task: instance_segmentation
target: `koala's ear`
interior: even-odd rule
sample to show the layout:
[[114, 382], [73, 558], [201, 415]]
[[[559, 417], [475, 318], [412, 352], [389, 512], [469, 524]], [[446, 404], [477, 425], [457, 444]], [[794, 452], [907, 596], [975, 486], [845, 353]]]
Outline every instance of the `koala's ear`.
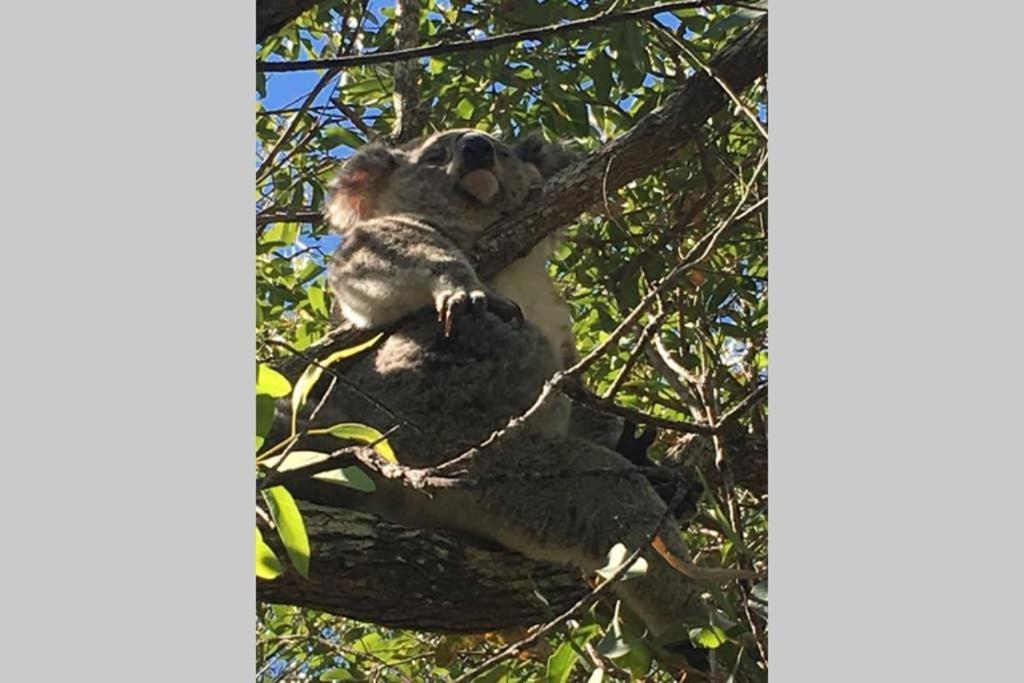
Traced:
[[514, 144], [513, 148], [517, 156], [522, 160], [536, 166], [545, 180], [579, 159], [580, 155], [561, 142], [547, 142], [540, 131], [533, 131]]
[[380, 143], [371, 143], [363, 147], [353, 156], [344, 162], [335, 178], [330, 184], [332, 193], [324, 209], [324, 216], [331, 226], [343, 233], [357, 222], [373, 217], [377, 196], [385, 188], [390, 175], [398, 165], [396, 154]]

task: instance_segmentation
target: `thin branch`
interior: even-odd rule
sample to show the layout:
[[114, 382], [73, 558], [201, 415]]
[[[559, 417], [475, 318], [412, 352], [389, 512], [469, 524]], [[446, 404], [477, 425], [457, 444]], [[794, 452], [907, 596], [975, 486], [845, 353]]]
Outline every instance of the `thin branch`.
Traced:
[[727, 424], [741, 415], [759, 401], [767, 396], [768, 388], [767, 382], [758, 387], [722, 416], [718, 420], [716, 426], [720, 431], [723, 426]]
[[645, 424], [676, 432], [709, 435], [715, 433], [715, 428], [710, 425], [672, 420], [648, 414], [638, 410], [617, 404], [611, 399], [598, 396], [582, 389], [578, 384], [567, 383], [561, 387], [565, 393], [575, 399], [592, 407], [601, 412], [617, 415], [632, 421], [636, 424]]
[[768, 133], [757, 117], [721, 77], [691, 49], [671, 31], [652, 17], [648, 21], [658, 30], [684, 54], [686, 58], [694, 67], [703, 71], [716, 81], [731, 99], [750, 121], [762, 137], [767, 140]]
[[[492, 277], [510, 262], [527, 254], [542, 240], [600, 202], [603, 191], [612, 192], [632, 181], [648, 175], [653, 168], [665, 162], [694, 139], [704, 122], [729, 101], [719, 84], [700, 71], [687, 80], [656, 110], [638, 120], [630, 130], [556, 175], [546, 183], [541, 199], [489, 226], [475, 241], [472, 255], [478, 265], [477, 271], [484, 278]], [[736, 91], [744, 89], [765, 73], [767, 62], [767, 21], [762, 19], [728, 45], [711, 62], [712, 67]], [[608, 160], [613, 157], [616, 162], [609, 167]], [[607, 172], [607, 183], [602, 182]]]
[[285, 223], [293, 222], [304, 223], [320, 223], [323, 219], [322, 213], [318, 211], [298, 211], [290, 213], [282, 212], [275, 210], [267, 210], [256, 214], [256, 225], [259, 226], [280, 222]]
[[613, 399], [625, 381], [651, 336], [661, 324], [666, 315], [665, 312], [660, 312], [652, 318], [644, 328], [638, 338], [627, 360], [607, 390], [601, 397], [608, 400]]
[[327, 71], [309, 93], [303, 103], [290, 122], [288, 127], [281, 136], [267, 155], [263, 162], [258, 168], [256, 175], [257, 179], [261, 179], [265, 177], [270, 169], [272, 169], [274, 160], [287, 141], [291, 138], [301, 121], [312, 105], [314, 100], [325, 87], [340, 73], [341, 69], [334, 68]]
[[409, 60], [434, 55], [486, 50], [502, 45], [528, 40], [538, 40], [552, 36], [584, 30], [592, 27], [650, 18], [658, 13], [720, 5], [737, 5], [731, 0], [690, 0], [664, 3], [644, 8], [614, 12], [603, 11], [591, 17], [512, 32], [482, 39], [450, 42], [438, 42], [418, 47], [328, 59], [293, 61], [257, 61], [256, 72], [286, 72], [321, 69], [340, 69], [362, 65]]

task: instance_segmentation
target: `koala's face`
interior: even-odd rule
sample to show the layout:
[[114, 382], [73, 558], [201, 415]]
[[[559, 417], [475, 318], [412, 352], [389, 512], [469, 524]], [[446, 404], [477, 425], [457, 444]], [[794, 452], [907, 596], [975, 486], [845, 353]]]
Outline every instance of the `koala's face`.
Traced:
[[412, 214], [434, 225], [462, 246], [466, 246], [474, 236], [503, 215], [521, 207], [533, 191], [543, 184], [545, 177], [567, 164], [572, 158], [562, 147], [545, 142], [538, 136], [531, 136], [511, 146], [486, 133], [470, 129], [459, 129], [436, 133], [397, 149], [374, 144], [366, 146], [344, 164], [335, 183], [335, 191], [324, 213], [335, 227], [343, 231], [358, 221], [401, 213]]

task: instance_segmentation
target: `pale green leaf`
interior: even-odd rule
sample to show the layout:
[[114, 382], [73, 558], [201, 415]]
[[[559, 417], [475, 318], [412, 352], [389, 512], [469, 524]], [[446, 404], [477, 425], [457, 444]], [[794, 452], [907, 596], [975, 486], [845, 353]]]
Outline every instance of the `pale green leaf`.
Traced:
[[380, 456], [389, 461], [397, 464], [398, 461], [391, 447], [380, 431], [368, 426], [356, 423], [338, 423], [328, 428], [322, 429], [310, 430], [310, 434], [329, 434], [337, 438], [347, 440], [353, 440], [368, 444], [375, 444], [374, 448]]
[[548, 658], [546, 667], [545, 680], [549, 683], [566, 683], [579, 657], [578, 653], [571, 643], [567, 641], [561, 644], [557, 650]]
[[[342, 468], [332, 469], [314, 474], [312, 478], [330, 483], [344, 486], [366, 493], [371, 493], [376, 490], [376, 486], [366, 473], [356, 466], [350, 466]], [[285, 472], [297, 470], [327, 461], [331, 456], [324, 452], [296, 450], [283, 455], [276, 455], [265, 459], [261, 463], [271, 470], [279, 472]]]
[[323, 373], [324, 369], [339, 361], [356, 355], [374, 346], [382, 337], [382, 333], [365, 342], [336, 352], [323, 361], [309, 365], [295, 384], [292, 393], [292, 433], [295, 433], [298, 412], [305, 404], [311, 390]]
[[474, 103], [467, 98], [463, 98], [456, 106], [456, 112], [460, 118], [468, 120], [471, 119], [475, 109]]
[[311, 286], [308, 290], [308, 296], [312, 309], [324, 317], [329, 317], [329, 313], [326, 305], [325, 296], [323, 289], [317, 286]]
[[263, 491], [263, 495], [269, 506], [271, 515], [277, 527], [278, 533], [293, 564], [297, 570], [303, 577], [308, 578], [310, 551], [308, 538], [301, 514], [291, 494], [283, 486], [274, 486]]
[[712, 625], [700, 628], [692, 629], [689, 633], [690, 639], [693, 644], [700, 647], [711, 649], [717, 648], [728, 641], [728, 637], [723, 630], [716, 626]]
[[373, 493], [376, 489], [376, 485], [363, 470], [355, 466], [350, 466], [337, 470], [332, 470], [314, 475], [314, 478], [330, 483], [341, 485], [366, 493]]
[[267, 580], [273, 579], [280, 575], [283, 571], [283, 567], [271, 548], [267, 545], [263, 539], [259, 529], [255, 528], [255, 569], [257, 577]]
[[259, 364], [257, 370], [257, 393], [267, 395], [274, 398], [278, 398], [287, 395], [291, 390], [291, 385], [287, 378], [266, 364]]

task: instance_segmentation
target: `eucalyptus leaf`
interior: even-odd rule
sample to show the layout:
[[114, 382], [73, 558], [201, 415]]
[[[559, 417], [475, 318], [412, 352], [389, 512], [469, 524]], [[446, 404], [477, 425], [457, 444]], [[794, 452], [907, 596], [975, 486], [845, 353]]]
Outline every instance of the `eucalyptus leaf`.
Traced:
[[264, 490], [263, 495], [270, 509], [271, 516], [277, 528], [278, 533], [292, 562], [296, 569], [303, 577], [308, 578], [310, 551], [308, 538], [302, 517], [293, 497], [283, 486], [275, 486]]
[[255, 530], [255, 571], [257, 577], [267, 580], [271, 580], [283, 573], [283, 567], [271, 548], [265, 542], [260, 531], [257, 527]]

